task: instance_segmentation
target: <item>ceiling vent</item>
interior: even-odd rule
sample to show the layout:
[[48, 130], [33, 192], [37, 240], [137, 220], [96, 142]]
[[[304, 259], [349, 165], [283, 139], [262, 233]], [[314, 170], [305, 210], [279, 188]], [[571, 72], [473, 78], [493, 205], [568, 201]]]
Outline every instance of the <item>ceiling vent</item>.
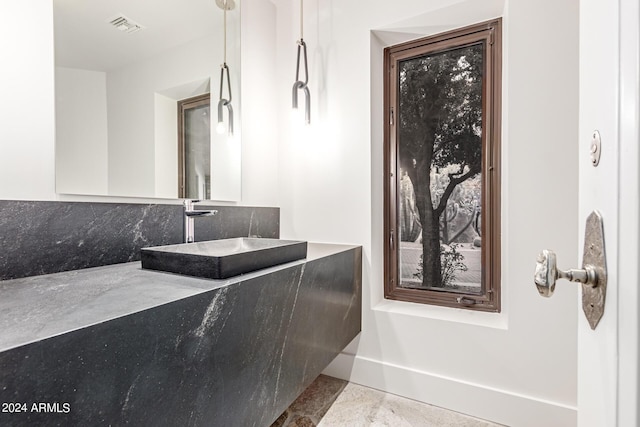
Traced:
[[145, 27], [128, 18], [121, 14], [117, 16], [106, 21], [122, 32], [129, 33], [134, 33], [139, 31], [145, 28]]

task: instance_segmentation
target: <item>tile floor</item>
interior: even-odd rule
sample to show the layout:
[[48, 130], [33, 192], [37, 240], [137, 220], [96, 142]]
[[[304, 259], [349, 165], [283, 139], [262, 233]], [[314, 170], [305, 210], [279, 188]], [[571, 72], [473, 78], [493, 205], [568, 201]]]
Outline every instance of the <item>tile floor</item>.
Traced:
[[468, 427], [492, 427], [498, 425], [492, 423], [415, 401], [365, 387], [327, 376], [320, 375], [270, 427], [364, 427], [371, 426], [408, 427], [430, 427], [445, 426]]

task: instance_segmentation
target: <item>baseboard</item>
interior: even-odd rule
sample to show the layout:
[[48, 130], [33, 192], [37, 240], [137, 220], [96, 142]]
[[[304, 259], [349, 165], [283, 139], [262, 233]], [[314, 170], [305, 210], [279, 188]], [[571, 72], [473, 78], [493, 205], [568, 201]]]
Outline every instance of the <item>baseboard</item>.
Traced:
[[566, 405], [459, 380], [382, 362], [350, 354], [342, 353], [323, 371], [327, 375], [351, 381], [351, 382], [476, 417], [505, 425], [517, 427], [569, 427], [577, 425], [577, 408]]

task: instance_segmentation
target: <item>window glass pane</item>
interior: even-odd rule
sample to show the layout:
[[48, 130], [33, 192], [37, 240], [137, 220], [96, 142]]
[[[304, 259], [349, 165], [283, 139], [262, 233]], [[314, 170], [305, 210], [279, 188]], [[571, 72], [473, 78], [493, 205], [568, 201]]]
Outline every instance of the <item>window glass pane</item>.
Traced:
[[185, 159], [185, 175], [186, 193], [184, 197], [188, 198], [206, 200], [210, 199], [211, 184], [210, 179], [210, 155], [210, 107], [208, 104], [184, 110]]
[[482, 202], [483, 77], [483, 42], [472, 45], [411, 58], [398, 63], [398, 96], [399, 118], [397, 129], [398, 157], [398, 228], [401, 242], [398, 249], [400, 287], [447, 291], [478, 295], [483, 293], [482, 280]]

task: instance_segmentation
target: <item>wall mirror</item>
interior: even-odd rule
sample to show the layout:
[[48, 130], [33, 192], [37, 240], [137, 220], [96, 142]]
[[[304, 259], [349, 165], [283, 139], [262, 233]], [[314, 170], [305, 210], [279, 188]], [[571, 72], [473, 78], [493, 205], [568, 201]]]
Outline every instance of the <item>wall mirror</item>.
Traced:
[[[56, 116], [56, 193], [159, 198], [195, 198], [228, 201], [240, 201], [241, 170], [240, 121], [240, 1], [235, 0], [233, 9], [227, 12], [227, 36], [226, 61], [229, 66], [234, 114], [234, 135], [216, 133], [221, 64], [224, 60], [224, 12], [215, 0], [162, 0], [111, 0], [107, 1], [53, 0], [54, 12]], [[203, 101], [186, 113], [180, 106], [194, 99]]]

